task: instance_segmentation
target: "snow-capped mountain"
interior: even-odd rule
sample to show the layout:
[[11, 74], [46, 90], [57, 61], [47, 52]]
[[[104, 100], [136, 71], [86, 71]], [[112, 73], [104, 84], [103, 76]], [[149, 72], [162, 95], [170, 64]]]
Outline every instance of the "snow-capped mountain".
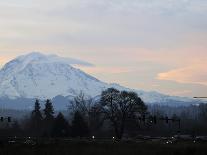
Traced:
[[[101, 81], [89, 75], [78, 69], [71, 66], [71, 64], [75, 64], [75, 63], [87, 65], [91, 65], [89, 63], [73, 59], [69, 59], [60, 57], [55, 55], [46, 55], [35, 52], [26, 55], [20, 56], [7, 63], [0, 71], [0, 98], [6, 98], [13, 99], [24, 98], [28, 99], [37, 98], [55, 98], [56, 96], [71, 97], [77, 96], [82, 91], [86, 96], [95, 97], [101, 94], [102, 91], [110, 87], [116, 88], [120, 90], [132, 90], [128, 88], [123, 87], [117, 84], [109, 84]], [[147, 103], [155, 104], [162, 104], [167, 103], [167, 104], [188, 102], [189, 103], [193, 102], [193, 100], [188, 98], [167, 96], [156, 92], [145, 92], [141, 90], [133, 90], [137, 92], [140, 97]]]
[[15, 59], [9, 62], [1, 69], [0, 74], [0, 96], [12, 98], [24, 97], [25, 98], [52, 98], [58, 95], [67, 96], [74, 96], [78, 95], [82, 90], [85, 95], [93, 97], [100, 94], [102, 90], [106, 89], [108, 85], [85, 73], [80, 70], [73, 67], [67, 62], [58, 56], [50, 55], [49, 56], [38, 53], [32, 53], [27, 55], [18, 57]]

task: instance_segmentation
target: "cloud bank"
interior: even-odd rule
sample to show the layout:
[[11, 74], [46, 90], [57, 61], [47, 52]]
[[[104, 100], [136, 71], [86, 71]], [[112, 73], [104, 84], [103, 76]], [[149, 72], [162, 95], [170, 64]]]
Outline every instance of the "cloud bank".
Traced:
[[158, 79], [161, 80], [169, 80], [178, 82], [183, 83], [188, 83], [199, 84], [206, 85], [207, 87], [207, 68], [206, 70], [207, 62], [200, 64], [195, 64], [182, 68], [180, 68], [168, 71], [163, 73], [159, 73], [158, 75]]
[[0, 2], [0, 17], [1, 21], [0, 28], [0, 64], [2, 64], [18, 55], [27, 54], [21, 51], [43, 51], [48, 54], [57, 54], [66, 57], [78, 58], [87, 62], [91, 62], [97, 66], [93, 67], [81, 67], [86, 71], [100, 79], [109, 82], [116, 82], [134, 88], [149, 90], [155, 89], [165, 93], [193, 96], [198, 92], [198, 96], [206, 95], [207, 90], [206, 81], [206, 67], [207, 47], [207, 0], [101, 0], [18, 0], [7, 0]]

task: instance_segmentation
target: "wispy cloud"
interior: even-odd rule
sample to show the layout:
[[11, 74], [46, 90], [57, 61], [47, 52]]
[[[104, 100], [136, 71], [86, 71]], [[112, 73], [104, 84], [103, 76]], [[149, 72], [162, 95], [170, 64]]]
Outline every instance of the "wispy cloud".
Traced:
[[202, 0], [133, 0], [128, 1], [124, 0], [107, 0], [103, 1], [91, 0], [70, 0], [72, 1], [63, 0], [59, 1], [55, 0], [35, 0], [21, 1], [9, 0], [5, 2], [0, 2], [0, 14], [1, 22], [0, 29], [1, 35], [0, 40], [4, 42], [8, 48], [11, 43], [14, 45], [19, 44], [23, 46], [25, 43], [41, 45], [41, 43], [48, 44], [53, 44], [53, 46], [64, 45], [75, 46], [104, 47], [109, 46], [118, 47], [116, 46], [127, 47], [160, 48], [167, 47], [181, 46], [189, 33], [190, 32], [206, 32], [207, 18], [207, 2]]
[[[132, 87], [149, 90], [154, 89], [172, 93], [197, 88], [195, 91], [201, 93], [207, 91], [205, 61], [207, 47], [206, 43], [207, 37], [207, 1], [203, 0], [101, 0], [19, 0], [7, 0], [0, 2], [0, 17], [1, 21], [0, 28], [0, 58], [0, 63], [4, 63], [10, 59], [22, 54], [26, 51], [44, 51], [45, 53], [58, 54], [64, 57], [70, 57], [91, 62], [97, 66], [93, 67], [86, 67], [84, 70], [98, 77], [104, 77], [102, 80], [117, 82]], [[182, 82], [179, 86], [176, 82]], [[197, 83], [195, 84], [185, 84], [187, 83]]]
[[192, 64], [183, 68], [180, 68], [168, 71], [163, 73], [159, 73], [157, 78], [160, 80], [169, 80], [178, 82], [183, 83], [191, 83], [198, 84], [207, 85], [207, 72], [206, 65], [207, 67], [207, 62], [203, 62], [199, 64]]
[[180, 90], [182, 91], [177, 91], [171, 92], [172, 95], [177, 96], [187, 96], [187, 95], [192, 93], [192, 91], [190, 90]]

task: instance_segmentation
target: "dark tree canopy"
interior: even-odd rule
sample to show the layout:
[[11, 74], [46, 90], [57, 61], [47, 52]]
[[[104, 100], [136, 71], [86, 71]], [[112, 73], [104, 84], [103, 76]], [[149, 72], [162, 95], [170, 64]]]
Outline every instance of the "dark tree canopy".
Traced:
[[200, 112], [200, 117], [202, 121], [207, 121], [207, 104], [200, 104], [199, 108]]
[[[73, 109], [78, 111], [69, 111], [72, 117], [66, 120], [61, 112], [56, 117], [51, 101], [47, 99], [44, 110], [40, 109], [40, 104], [39, 99], [35, 101], [34, 107], [29, 116], [27, 111], [21, 111], [26, 116], [21, 120], [13, 118], [11, 122], [8, 122], [8, 118], [2, 116], [1, 120], [0, 137], [32, 137], [37, 138], [42, 137], [46, 138], [51, 137], [72, 137], [72, 132], [74, 137], [87, 137], [91, 135], [95, 136], [98, 138], [102, 138], [116, 137], [120, 139], [123, 137], [128, 137], [135, 138], [140, 135], [144, 135], [163, 136], [175, 134], [180, 134], [181, 130], [183, 134], [190, 135], [194, 138], [197, 136], [207, 134], [207, 104], [201, 103], [185, 106], [172, 107], [169, 105], [150, 105], [146, 106], [142, 100], [133, 92], [121, 91], [111, 88], [103, 92], [99, 101], [91, 101], [88, 107], [87, 100], [82, 94], [75, 98], [81, 100], [76, 100], [77, 106]], [[2, 115], [6, 117], [6, 113], [10, 113], [13, 112], [13, 115], [19, 114], [20, 111], [12, 110], [2, 110]], [[71, 121], [71, 126], [67, 123]]]
[[[75, 112], [79, 111], [83, 117], [89, 117], [89, 114], [92, 107], [92, 99], [90, 98], [86, 98], [83, 92], [81, 92], [78, 96], [77, 95], [71, 103], [69, 107], [69, 110], [73, 112]], [[74, 113], [73, 114], [74, 116]]]
[[101, 99], [100, 101], [102, 106], [102, 112], [104, 113], [105, 117], [105, 118], [110, 120], [114, 128], [115, 132], [117, 138], [121, 139], [125, 129], [127, 119], [134, 117], [139, 116], [147, 112], [147, 108], [143, 101], [139, 98], [137, 94], [133, 92], [121, 91], [117, 90], [113, 88], [110, 88], [105, 91], [102, 92]]
[[54, 122], [54, 111], [52, 103], [50, 100], [46, 100], [45, 109], [43, 110], [44, 112], [44, 117], [45, 115], [43, 122], [44, 131], [43, 135], [47, 137], [50, 136], [51, 136], [51, 134]]
[[72, 121], [72, 136], [75, 137], [87, 137], [89, 134], [89, 130], [88, 125], [85, 121], [83, 117], [79, 111], [77, 111], [76, 113], [75, 111], [74, 117]]
[[65, 119], [63, 114], [61, 113], [59, 113], [55, 119], [54, 125], [53, 129], [52, 134], [54, 137], [65, 137], [69, 136], [69, 125], [66, 119]]
[[44, 108], [43, 112], [44, 110], [45, 120], [49, 120], [47, 121], [52, 120], [54, 119], [54, 115], [53, 117], [54, 113], [54, 111], [52, 103], [49, 99], [46, 100], [45, 109]]
[[37, 136], [38, 135], [41, 133], [42, 123], [43, 118], [40, 110], [41, 107], [40, 106], [39, 100], [36, 100], [35, 103], [34, 109], [31, 114], [30, 127], [31, 130], [33, 134]]
[[31, 115], [32, 119], [33, 120], [39, 122], [43, 119], [40, 109], [41, 109], [40, 105], [39, 100], [36, 100], [35, 103], [34, 110], [33, 110]]

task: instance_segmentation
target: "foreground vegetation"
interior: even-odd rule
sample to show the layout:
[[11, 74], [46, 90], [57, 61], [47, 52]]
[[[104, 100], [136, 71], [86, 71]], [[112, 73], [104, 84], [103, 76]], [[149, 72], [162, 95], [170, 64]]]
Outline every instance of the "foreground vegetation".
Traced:
[[[74, 101], [69, 106], [69, 119], [67, 118], [60, 112], [56, 115], [55, 114], [53, 106], [51, 100], [46, 100], [43, 110], [40, 106], [39, 100], [36, 100], [34, 108], [29, 117], [29, 118], [20, 122], [14, 122], [11, 127], [7, 123], [0, 133], [6, 133], [6, 131], [8, 136], [15, 136], [22, 137], [26, 136], [31, 137], [64, 137], [62, 138], [71, 137], [89, 137], [94, 136], [103, 137], [112, 136], [122, 140], [123, 135], [131, 132], [137, 131], [137, 127], [141, 122], [140, 118], [149, 112], [147, 112], [147, 107], [143, 101], [139, 98], [137, 94], [133, 92], [119, 91], [113, 88], [110, 88], [102, 92], [100, 100], [96, 102], [92, 100], [85, 98], [82, 92], [79, 96], [75, 97]], [[144, 123], [146, 117], [144, 117]], [[5, 137], [5, 134], [1, 135]]]
[[[70, 103], [68, 115], [65, 115], [60, 112], [56, 115], [51, 100], [46, 100], [44, 107], [40, 107], [40, 101], [36, 100], [34, 108], [27, 119], [12, 122], [8, 119], [9, 123], [5, 123], [3, 118], [0, 130], [0, 155], [70, 155], [126, 155], [145, 155], [149, 154], [156, 155], [207, 155], [207, 137], [197, 135], [207, 135], [207, 127], [206, 123], [207, 117], [207, 105], [202, 105], [191, 108], [184, 108], [185, 113], [166, 115], [162, 112], [171, 111], [168, 107], [162, 107], [163, 111], [154, 106], [150, 108], [146, 106], [144, 102], [139, 98], [137, 94], [133, 92], [119, 91], [113, 88], [109, 88], [101, 94], [100, 100], [96, 102], [86, 98], [81, 94], [74, 98], [74, 102]], [[183, 111], [180, 107], [178, 111]]]
[[149, 154], [156, 155], [207, 155], [207, 149], [206, 144], [181, 143], [177, 144], [169, 144], [169, 145], [162, 143], [144, 142], [140, 143], [125, 141], [127, 142], [109, 142], [83, 141], [77, 140], [79, 141], [55, 141], [52, 143], [40, 143], [35, 145], [21, 144], [10, 144], [0, 145], [0, 154], [3, 155], [30, 155], [37, 155], [35, 154], [42, 155], [79, 155], [121, 155], [147, 155]]

